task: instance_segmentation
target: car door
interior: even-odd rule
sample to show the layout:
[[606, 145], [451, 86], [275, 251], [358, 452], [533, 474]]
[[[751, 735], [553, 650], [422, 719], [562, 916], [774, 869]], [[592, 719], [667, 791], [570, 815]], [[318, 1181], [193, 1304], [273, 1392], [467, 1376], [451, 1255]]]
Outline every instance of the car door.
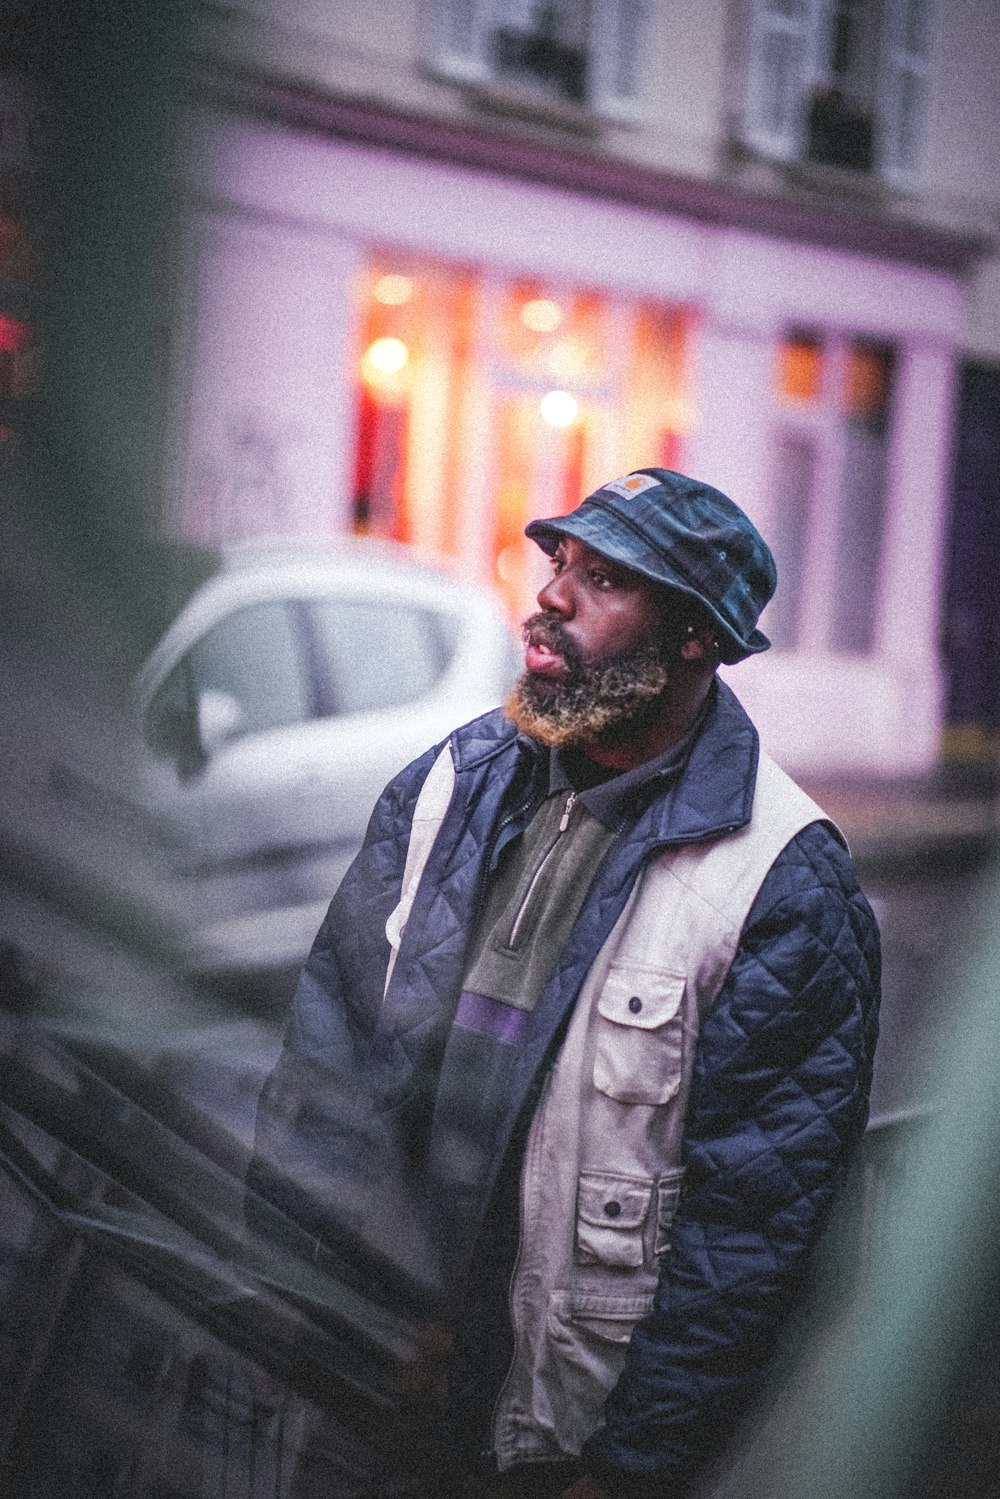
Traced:
[[175, 868], [184, 883], [192, 964], [200, 969], [270, 971], [302, 962], [331, 897], [363, 838], [372, 807], [388, 778], [452, 727], [461, 714], [435, 691], [450, 658], [456, 626], [446, 613], [395, 598], [312, 590], [303, 596], [255, 602], [226, 612], [194, 640], [154, 693], [144, 718], [157, 804], [181, 836]]
[[288, 806], [291, 793], [287, 774], [297, 737], [314, 717], [315, 706], [299, 602], [292, 599], [268, 599], [236, 606], [212, 622], [189, 645], [153, 695], [144, 714], [146, 787], [171, 835], [171, 860], [190, 937], [190, 957], [194, 967], [255, 967], [266, 959], [271, 937], [263, 927], [241, 931], [240, 922], [288, 903], [297, 854]]
[[462, 718], [461, 710], [439, 692], [453, 649], [455, 623], [449, 614], [405, 599], [373, 596], [347, 593], [313, 598], [303, 604], [316, 707], [315, 720], [297, 735], [287, 767], [290, 788], [288, 815], [293, 819], [303, 856], [299, 866], [298, 899], [328, 902], [361, 843], [376, 800], [391, 777], [449, 731]]

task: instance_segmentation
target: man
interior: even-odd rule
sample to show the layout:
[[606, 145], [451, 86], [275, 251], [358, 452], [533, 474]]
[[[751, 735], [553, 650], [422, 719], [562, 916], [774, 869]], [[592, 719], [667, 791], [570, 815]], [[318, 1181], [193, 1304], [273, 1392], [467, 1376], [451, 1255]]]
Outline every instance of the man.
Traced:
[[[879, 993], [878, 931], [839, 835], [816, 806], [759, 751], [756, 731], [715, 669], [768, 648], [755, 622], [776, 585], [772, 555], [745, 515], [717, 489], [653, 467], [603, 486], [570, 515], [533, 522], [526, 531], [552, 559], [552, 573], [525, 628], [526, 670], [506, 708], [468, 725], [402, 772], [373, 813], [365, 845], [336, 895], [302, 977], [284, 1056], [264, 1099], [252, 1185], [281, 1204], [339, 1264], [424, 1286], [451, 1330], [446, 1395], [424, 1425], [429, 1469], [412, 1453], [412, 1493], [586, 1498], [681, 1494], [719, 1444], [767, 1355], [866, 1119]], [[393, 1491], [385, 1474], [370, 1492]]]

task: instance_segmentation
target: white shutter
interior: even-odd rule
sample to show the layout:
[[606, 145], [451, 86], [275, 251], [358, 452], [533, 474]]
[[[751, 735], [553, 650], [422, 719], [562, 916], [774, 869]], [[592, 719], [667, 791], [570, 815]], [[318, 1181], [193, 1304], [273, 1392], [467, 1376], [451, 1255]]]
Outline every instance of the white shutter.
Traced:
[[934, 0], [886, 0], [882, 74], [879, 92], [879, 164], [882, 176], [906, 186], [918, 175], [922, 162], [927, 118], [932, 27], [934, 19]]
[[591, 10], [591, 29], [588, 66], [588, 102], [595, 113], [625, 122], [634, 122], [640, 117], [644, 81], [642, 63], [645, 56], [649, 6], [646, 0], [594, 0]]
[[[592, 0], [589, 6], [576, 0], [567, 6], [562, 28], [566, 42], [576, 45], [578, 28], [586, 25], [587, 71], [587, 106], [599, 114], [625, 122], [639, 117], [643, 81], [642, 70], [650, 0]], [[425, 53], [430, 70], [457, 83], [486, 84], [495, 77], [490, 55], [490, 34], [499, 25], [528, 30], [535, 24], [536, 0], [424, 0]]]
[[816, 33], [822, 19], [822, 0], [753, 0], [743, 110], [743, 135], [745, 142], [767, 156], [788, 160], [801, 158], [804, 148], [808, 90], [812, 80]]
[[431, 70], [451, 80], [462, 83], [482, 83], [489, 79], [490, 71], [486, 48], [486, 37], [490, 8], [488, 0], [424, 0], [424, 8], [427, 63]]

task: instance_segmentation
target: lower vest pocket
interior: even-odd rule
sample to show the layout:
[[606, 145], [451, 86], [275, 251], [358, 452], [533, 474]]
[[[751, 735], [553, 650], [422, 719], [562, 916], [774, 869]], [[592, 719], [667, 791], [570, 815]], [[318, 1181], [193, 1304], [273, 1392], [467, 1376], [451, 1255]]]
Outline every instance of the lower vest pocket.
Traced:
[[551, 1433], [552, 1444], [559, 1453], [575, 1455], [601, 1423], [604, 1403], [622, 1371], [633, 1328], [652, 1308], [652, 1290], [638, 1287], [633, 1294], [607, 1297], [574, 1290], [554, 1293], [550, 1299], [541, 1356], [534, 1370], [534, 1391], [529, 1404], [540, 1425]]
[[653, 1294], [630, 1297], [608, 1298], [572, 1293], [564, 1301], [562, 1315], [568, 1327], [580, 1330], [601, 1343], [621, 1345], [627, 1344], [638, 1321], [651, 1312], [653, 1305]]
[[578, 1183], [576, 1241], [576, 1258], [578, 1262], [627, 1269], [640, 1267], [644, 1260], [644, 1234], [653, 1192], [653, 1182], [647, 1179], [624, 1177], [616, 1173], [583, 1172]]

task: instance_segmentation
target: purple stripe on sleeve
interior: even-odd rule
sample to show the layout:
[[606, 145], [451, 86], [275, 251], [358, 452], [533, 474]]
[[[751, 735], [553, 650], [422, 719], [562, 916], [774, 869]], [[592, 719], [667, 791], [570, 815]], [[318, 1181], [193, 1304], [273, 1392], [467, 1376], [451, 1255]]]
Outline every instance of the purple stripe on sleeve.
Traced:
[[527, 1029], [530, 1013], [490, 997], [464, 991], [461, 995], [454, 1023], [461, 1027], [493, 1038], [507, 1045], [518, 1044]]

